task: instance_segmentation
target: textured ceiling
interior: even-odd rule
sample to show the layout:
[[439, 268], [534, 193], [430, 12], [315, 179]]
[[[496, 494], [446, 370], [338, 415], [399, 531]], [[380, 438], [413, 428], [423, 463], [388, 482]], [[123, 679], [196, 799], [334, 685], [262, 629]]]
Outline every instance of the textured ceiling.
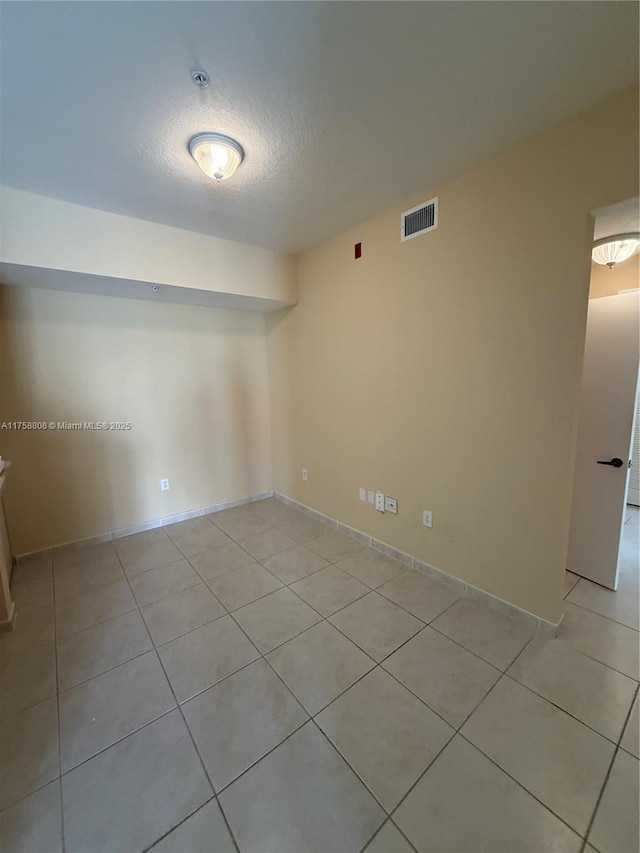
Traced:
[[[8, 185], [102, 209], [295, 253], [322, 241], [533, 134], [637, 82], [638, 5], [632, 2], [42, 2], [1, 2], [0, 179]], [[246, 161], [229, 184], [214, 185], [197, 168], [185, 148], [190, 135], [210, 129], [235, 136], [246, 147]], [[201, 92], [191, 84], [190, 69], [199, 66], [211, 73], [212, 86]]]

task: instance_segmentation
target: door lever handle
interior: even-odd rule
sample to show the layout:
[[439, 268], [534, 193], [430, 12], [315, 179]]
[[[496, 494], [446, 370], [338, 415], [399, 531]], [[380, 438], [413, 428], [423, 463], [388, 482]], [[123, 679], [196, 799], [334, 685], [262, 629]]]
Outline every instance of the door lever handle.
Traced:
[[624, 463], [622, 459], [617, 457], [615, 457], [610, 460], [597, 460], [597, 464], [613, 466], [613, 467], [618, 468], [623, 467]]

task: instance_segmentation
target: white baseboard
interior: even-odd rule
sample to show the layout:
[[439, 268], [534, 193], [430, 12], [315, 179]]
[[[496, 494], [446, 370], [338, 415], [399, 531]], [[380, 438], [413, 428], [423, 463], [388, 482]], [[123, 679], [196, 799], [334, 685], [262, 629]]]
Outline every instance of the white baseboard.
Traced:
[[155, 519], [126, 528], [119, 529], [83, 539], [62, 543], [58, 545], [22, 554], [16, 556], [17, 562], [36, 555], [52, 555], [57, 551], [84, 547], [99, 544], [156, 528], [165, 526], [182, 521], [214, 513], [264, 499], [273, 496], [273, 490], [263, 493], [227, 502], [212, 505], [170, 516]]
[[354, 528], [348, 526], [281, 493], [273, 492], [274, 496], [286, 504], [298, 509], [334, 529], [362, 542], [416, 570], [455, 589], [461, 596], [476, 599], [490, 608], [529, 625], [542, 635], [549, 637], [557, 637], [563, 617], [556, 624], [535, 615], [488, 592], [463, 581], [415, 558], [411, 555], [403, 552]]

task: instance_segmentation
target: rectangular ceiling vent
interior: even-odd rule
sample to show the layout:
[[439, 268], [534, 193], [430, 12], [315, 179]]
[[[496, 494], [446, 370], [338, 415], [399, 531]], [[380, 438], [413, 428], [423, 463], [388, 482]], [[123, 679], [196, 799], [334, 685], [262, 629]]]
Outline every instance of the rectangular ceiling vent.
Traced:
[[430, 231], [435, 230], [438, 226], [438, 196], [401, 214], [401, 241], [403, 242]]

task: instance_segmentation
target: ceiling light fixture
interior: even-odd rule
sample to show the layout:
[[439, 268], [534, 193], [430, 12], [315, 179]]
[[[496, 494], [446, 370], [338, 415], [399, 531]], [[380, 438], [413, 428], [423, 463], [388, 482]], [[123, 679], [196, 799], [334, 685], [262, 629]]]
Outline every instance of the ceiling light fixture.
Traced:
[[629, 259], [636, 251], [640, 245], [640, 233], [635, 232], [614, 235], [595, 241], [592, 251], [592, 260], [596, 263], [612, 268], [617, 264]]
[[227, 136], [217, 133], [210, 132], [196, 135], [189, 142], [189, 152], [203, 172], [209, 177], [219, 182], [231, 178], [244, 159], [244, 151], [238, 142]]

